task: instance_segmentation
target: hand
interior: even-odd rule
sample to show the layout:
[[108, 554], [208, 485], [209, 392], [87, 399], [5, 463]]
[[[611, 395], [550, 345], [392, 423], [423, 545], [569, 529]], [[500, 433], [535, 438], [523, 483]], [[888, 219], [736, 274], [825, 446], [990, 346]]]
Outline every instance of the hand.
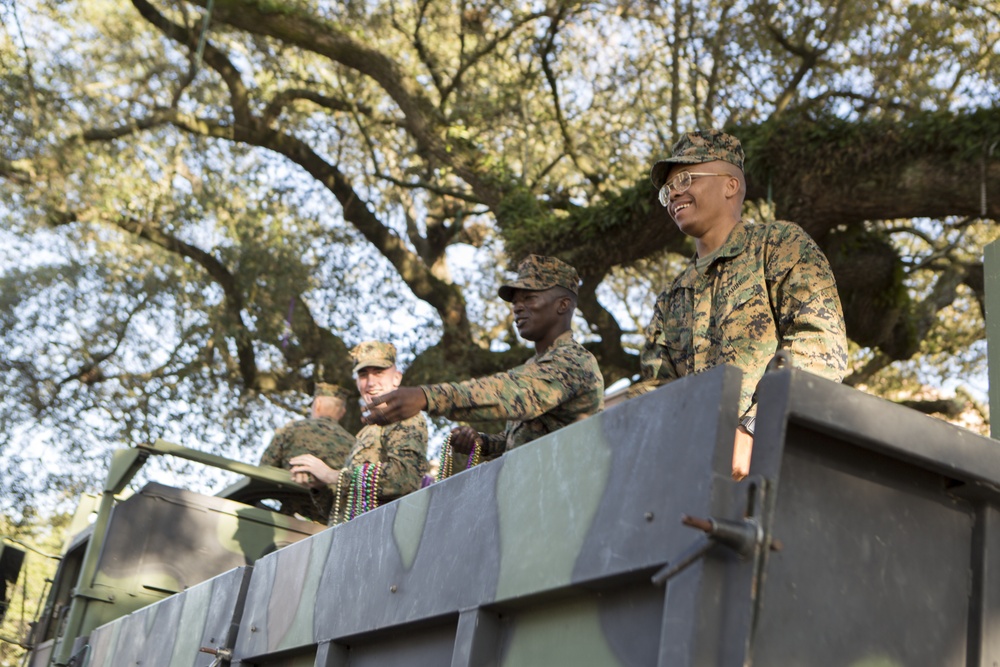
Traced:
[[468, 426], [461, 426], [453, 429], [450, 434], [450, 438], [449, 442], [454, 452], [459, 454], [468, 455], [473, 449], [475, 445], [480, 439], [480, 434], [472, 428]]
[[753, 436], [741, 426], [738, 427], [735, 435], [732, 465], [732, 476], [734, 480], [739, 481], [743, 479], [749, 474], [749, 470], [753, 445]]
[[427, 408], [427, 400], [423, 390], [418, 387], [401, 387], [395, 390], [374, 398], [368, 403], [367, 410], [362, 416], [362, 421], [366, 424], [375, 424], [382, 425], [402, 421], [415, 415]]
[[320, 488], [337, 483], [340, 472], [331, 468], [319, 458], [310, 454], [303, 454], [290, 459], [292, 481], [311, 488]]

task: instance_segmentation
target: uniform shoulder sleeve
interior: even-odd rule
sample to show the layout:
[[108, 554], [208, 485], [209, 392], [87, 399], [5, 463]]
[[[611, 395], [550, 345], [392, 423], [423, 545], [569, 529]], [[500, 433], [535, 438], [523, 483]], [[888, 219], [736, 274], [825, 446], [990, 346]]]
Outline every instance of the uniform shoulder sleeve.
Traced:
[[834, 276], [827, 259], [813, 239], [800, 226], [789, 223], [773, 223], [768, 229], [765, 270], [771, 303], [776, 315], [779, 338], [779, 348], [790, 351], [794, 366], [836, 381], [843, 379], [847, 364], [847, 341], [842, 309]]

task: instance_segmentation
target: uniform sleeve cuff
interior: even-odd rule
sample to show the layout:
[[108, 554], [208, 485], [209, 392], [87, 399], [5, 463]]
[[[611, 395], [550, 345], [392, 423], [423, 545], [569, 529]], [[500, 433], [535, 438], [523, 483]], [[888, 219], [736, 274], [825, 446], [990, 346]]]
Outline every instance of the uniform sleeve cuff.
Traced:
[[447, 407], [447, 398], [446, 393], [443, 389], [443, 385], [423, 385], [419, 387], [423, 392], [425, 396], [427, 404], [426, 412], [430, 414], [439, 414], [443, 409]]

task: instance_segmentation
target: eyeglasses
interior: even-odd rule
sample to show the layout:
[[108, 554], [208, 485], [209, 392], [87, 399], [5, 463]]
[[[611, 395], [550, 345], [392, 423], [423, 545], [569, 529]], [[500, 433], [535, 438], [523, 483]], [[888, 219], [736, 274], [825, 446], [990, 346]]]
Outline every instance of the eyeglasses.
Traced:
[[696, 172], [682, 171], [671, 181], [663, 184], [659, 191], [659, 202], [666, 208], [669, 204], [670, 195], [671, 191], [682, 193], [689, 189], [693, 181], [694, 177], [717, 176], [724, 176], [731, 177], [731, 174], [716, 172]]

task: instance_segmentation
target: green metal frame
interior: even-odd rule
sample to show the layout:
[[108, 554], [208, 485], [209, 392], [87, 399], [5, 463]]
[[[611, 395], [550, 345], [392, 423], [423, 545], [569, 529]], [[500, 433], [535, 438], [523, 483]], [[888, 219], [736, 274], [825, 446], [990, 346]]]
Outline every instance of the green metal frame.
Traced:
[[[1000, 241], [995, 241], [984, 248], [984, 272], [986, 315], [986, 334], [988, 350], [989, 407], [991, 416], [1000, 414], [1000, 391], [993, 391], [992, 387], [1000, 387]], [[996, 422], [991, 417], [991, 437], [996, 438], [1000, 437], [1000, 433], [994, 430]]]
[[279, 487], [298, 487], [291, 480], [289, 471], [268, 466], [260, 467], [182, 446], [160, 439], [151, 444], [141, 444], [129, 449], [120, 449], [113, 452], [108, 475], [99, 504], [92, 534], [87, 545], [76, 586], [73, 592], [65, 627], [56, 640], [52, 664], [62, 666], [69, 665], [74, 639], [80, 635], [87, 607], [92, 601], [111, 602], [108, 597], [93, 588], [99, 556], [103, 547], [112, 511], [117, 496], [134, 477], [151, 455], [160, 456], [172, 456], [277, 485]]

